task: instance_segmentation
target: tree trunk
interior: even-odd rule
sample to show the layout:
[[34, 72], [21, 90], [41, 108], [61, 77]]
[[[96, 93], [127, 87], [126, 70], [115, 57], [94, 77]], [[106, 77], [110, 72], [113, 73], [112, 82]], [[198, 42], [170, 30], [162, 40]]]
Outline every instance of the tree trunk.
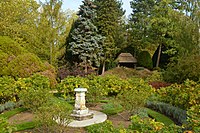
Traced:
[[163, 44], [159, 45], [158, 57], [157, 58], [156, 67], [159, 67], [160, 58], [161, 54], [161, 49], [162, 45]]
[[105, 60], [103, 63], [102, 71], [102, 75], [104, 75], [105, 71]]
[[88, 71], [87, 62], [85, 62], [85, 73], [87, 74]]

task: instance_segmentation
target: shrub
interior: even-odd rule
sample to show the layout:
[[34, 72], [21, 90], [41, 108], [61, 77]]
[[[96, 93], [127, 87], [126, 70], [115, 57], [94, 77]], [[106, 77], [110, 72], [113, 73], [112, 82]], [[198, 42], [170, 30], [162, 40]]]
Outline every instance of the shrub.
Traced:
[[21, 45], [15, 42], [15, 41], [10, 38], [6, 36], [0, 36], [0, 50], [4, 52], [9, 55], [12, 55], [17, 56], [21, 54], [27, 52], [20, 46]]
[[137, 133], [143, 132], [145, 133], [149, 132], [150, 133], [173, 133], [171, 132], [176, 133], [180, 133], [182, 132], [181, 127], [175, 125], [165, 126], [163, 123], [159, 122], [155, 122], [155, 120], [149, 118], [145, 118], [141, 119], [139, 116], [135, 115], [131, 117], [131, 126], [130, 124], [129, 128], [131, 131], [135, 131]]
[[108, 103], [103, 105], [102, 108], [103, 110], [101, 111], [108, 115], [113, 115], [119, 113], [123, 111], [123, 108], [119, 103], [115, 102], [111, 102], [113, 103]]
[[15, 80], [13, 78], [6, 76], [2, 77], [0, 77], [0, 104], [2, 104], [8, 101], [16, 101], [16, 96], [17, 90], [15, 90]]
[[189, 128], [193, 128], [192, 129], [195, 133], [199, 133], [200, 131], [200, 111], [199, 113], [200, 109], [200, 105], [199, 104], [192, 106], [187, 112], [189, 125], [188, 126]]
[[87, 132], [90, 133], [123, 133], [123, 131], [126, 133], [126, 130], [123, 128], [115, 128], [112, 123], [111, 121], [107, 120], [105, 122], [98, 124], [96, 124], [86, 127]]
[[156, 91], [157, 100], [163, 102], [173, 104], [171, 105], [187, 110], [185, 109], [189, 109], [192, 106], [198, 104], [200, 104], [199, 102], [200, 96], [200, 84], [197, 83], [193, 81], [187, 80], [182, 84], [181, 85], [177, 84], [172, 84], [172, 85], [165, 88], [162, 88]]
[[49, 92], [50, 85], [49, 81], [46, 77], [39, 75], [36, 74], [31, 77], [22, 79], [17, 81], [18, 88], [21, 89], [19, 96], [20, 100], [24, 101], [23, 102], [24, 107], [30, 109], [31, 111], [35, 111], [36, 110], [45, 103], [50, 99], [48, 98], [52, 95]]
[[176, 107], [172, 106], [172, 105], [161, 102], [154, 102], [148, 101], [146, 104], [146, 106], [152, 109], [162, 113], [162, 114], [166, 114], [165, 115], [170, 117], [174, 119], [172, 120], [175, 120], [178, 124], [182, 125], [188, 123], [186, 122], [187, 120], [187, 116], [186, 111]]
[[148, 51], [143, 51], [139, 53], [138, 57], [137, 61], [138, 59], [138, 65], [146, 68], [151, 69], [153, 68], [153, 63], [151, 57], [151, 56]]
[[164, 74], [163, 75], [164, 80], [168, 82], [177, 83], [181, 83], [188, 79], [195, 81], [199, 81], [200, 73], [200, 56], [192, 55], [194, 56], [185, 57], [177, 61], [179, 62], [171, 64], [167, 67], [167, 68]]
[[171, 83], [161, 82], [162, 81], [158, 82], [160, 81], [156, 81], [148, 83], [154, 88], [159, 89], [162, 87], [167, 87], [171, 85]]
[[6, 119], [2, 117], [0, 117], [0, 133], [11, 133], [15, 130], [17, 129], [13, 126], [10, 126]]
[[66, 132], [67, 130], [67, 126], [71, 120], [70, 114], [71, 114], [73, 107], [65, 101], [60, 100], [52, 97], [48, 102], [44, 104], [40, 107], [38, 109], [36, 112], [36, 120], [38, 123], [38, 128], [35, 129], [35, 132], [42, 132], [40, 133], [47, 132], [52, 132], [57, 133]]
[[27, 54], [23, 54], [18, 56], [9, 63], [8, 62], [8, 66], [6, 72], [7, 74], [5, 75], [9, 75], [16, 78], [22, 77], [20, 78], [27, 77], [28, 77], [37, 72], [42, 71], [44, 70], [44, 66], [38, 57], [33, 54], [29, 53], [25, 53]]

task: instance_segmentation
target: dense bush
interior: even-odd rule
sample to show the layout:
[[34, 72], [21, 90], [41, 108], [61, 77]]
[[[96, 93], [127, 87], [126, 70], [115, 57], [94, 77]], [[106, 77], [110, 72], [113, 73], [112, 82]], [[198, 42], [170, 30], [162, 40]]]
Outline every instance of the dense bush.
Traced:
[[143, 51], [141, 52], [140, 52], [137, 59], [138, 63], [138, 66], [140, 66], [150, 69], [154, 68], [153, 67], [153, 63], [151, 57], [151, 56], [148, 51]]
[[15, 88], [15, 81], [14, 79], [10, 77], [4, 76], [5, 77], [0, 77], [0, 104], [2, 104], [8, 101], [15, 101], [17, 100], [16, 93], [18, 92]]
[[158, 81], [154, 81], [149, 83], [153, 88], [160, 89], [162, 87], [167, 87], [171, 85], [171, 83], [169, 83]]
[[101, 111], [108, 115], [113, 115], [119, 113], [123, 111], [123, 107], [118, 103], [116, 102], [112, 102], [110, 103], [104, 104], [102, 107], [103, 110]]
[[178, 124], [183, 125], [181, 124], [186, 124], [187, 122], [186, 123], [187, 119], [187, 115], [185, 110], [172, 106], [172, 105], [161, 102], [152, 102], [148, 101], [146, 104], [147, 107], [162, 113], [162, 114], [166, 114], [165, 115], [170, 117], [174, 119], [172, 120], [175, 120]]
[[21, 77], [21, 78], [26, 77], [28, 77], [37, 72], [42, 71], [44, 70], [44, 66], [43, 64], [38, 57], [33, 54], [29, 53], [25, 53], [27, 54], [23, 54], [18, 56], [9, 63], [8, 64], [7, 70], [6, 71], [6, 75], [9, 75], [16, 78]]
[[38, 109], [36, 112], [36, 120], [38, 124], [38, 129], [37, 127], [34, 131], [38, 133], [42, 133], [46, 132], [51, 133], [49, 132], [56, 133], [62, 133], [67, 132], [67, 126], [71, 120], [70, 114], [71, 114], [73, 107], [65, 101], [60, 100], [56, 98], [52, 97], [49, 101], [45, 103], [40, 107]]
[[0, 36], [0, 51], [4, 52], [9, 55], [11, 56], [15, 55], [13, 56], [17, 56], [26, 52], [27, 52], [25, 49], [20, 46], [21, 45], [15, 42], [15, 41], [10, 38], [6, 36]]
[[189, 125], [188, 124], [189, 128], [190, 128], [190, 126], [195, 133], [199, 133], [200, 131], [200, 104], [196, 105], [195, 105], [190, 108], [187, 112]]
[[17, 129], [15, 127], [10, 125], [6, 119], [2, 117], [0, 117], [0, 133], [11, 133], [15, 130]]
[[187, 80], [182, 84], [181, 85], [177, 84], [172, 84], [171, 86], [164, 88], [162, 88], [156, 91], [156, 96], [158, 101], [162, 101], [163, 102], [173, 104], [171, 105], [187, 110], [185, 109], [189, 109], [192, 106], [200, 104], [200, 100], [199, 102], [200, 96], [200, 84], [197, 83], [193, 81]]
[[183, 82], [187, 79], [189, 79], [195, 81], [199, 81], [200, 79], [200, 56], [193, 56], [186, 57], [179, 60], [177, 63], [171, 64], [167, 67], [166, 71], [163, 75], [164, 80], [168, 82], [178, 83], [182, 83]]
[[159, 122], [155, 122], [155, 120], [149, 118], [145, 118], [141, 119], [139, 116], [135, 115], [131, 117], [131, 125], [129, 127], [130, 130], [135, 132], [138, 133], [180, 133], [182, 132], [181, 127], [175, 125], [165, 126], [163, 123]]
[[87, 97], [92, 101], [98, 101], [99, 98], [103, 96], [114, 95], [116, 95], [125, 90], [129, 90], [133, 88], [140, 90], [141, 89], [142, 91], [145, 87], [145, 90], [149, 92], [151, 87], [148, 84], [148, 83], [141, 79], [137, 78], [126, 80], [128, 79], [122, 79], [116, 76], [108, 75], [106, 76], [90, 76], [83, 78], [85, 77], [75, 77], [71, 76], [66, 78], [63, 80], [61, 82], [57, 87], [57, 88], [60, 92], [63, 91], [67, 96], [69, 93], [73, 93], [74, 89], [78, 87], [85, 88], [89, 89], [88, 90]]
[[49, 100], [51, 94], [49, 92], [50, 88], [50, 84], [48, 79], [46, 77], [39, 75], [36, 74], [31, 77], [18, 80], [16, 84], [17, 84], [18, 89], [21, 90], [19, 94], [19, 97], [23, 102], [24, 107], [33, 111], [37, 110], [37, 109]]

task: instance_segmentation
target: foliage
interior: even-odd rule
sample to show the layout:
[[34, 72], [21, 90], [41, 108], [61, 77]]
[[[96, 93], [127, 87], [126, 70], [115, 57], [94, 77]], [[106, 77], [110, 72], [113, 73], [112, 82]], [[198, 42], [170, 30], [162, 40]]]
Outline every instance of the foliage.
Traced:
[[37, 111], [36, 112], [36, 121], [39, 123], [38, 128], [35, 129], [35, 132], [53, 132], [57, 133], [66, 132], [67, 130], [67, 125], [71, 120], [70, 113], [71, 115], [72, 109], [73, 107], [65, 101], [60, 100], [56, 98], [52, 98], [45, 104], [42, 105], [44, 106], [39, 107]]
[[15, 125], [16, 129], [15, 131], [21, 131], [35, 128], [37, 124], [37, 122], [36, 121], [32, 121], [30, 122], [26, 122]]
[[151, 56], [148, 51], [144, 51], [140, 52], [137, 59], [138, 63], [138, 65], [146, 68], [151, 69], [153, 68], [153, 63], [151, 57]]
[[188, 79], [195, 81], [199, 81], [200, 73], [200, 56], [196, 55], [192, 55], [190, 56], [181, 58], [177, 63], [174, 63], [170, 64], [166, 70], [166, 71], [163, 75], [164, 80], [170, 82], [176, 82], [181, 83]]
[[113, 103], [108, 103], [103, 105], [102, 108], [104, 110], [100, 110], [103, 112], [108, 115], [113, 115], [119, 113], [123, 111], [123, 108], [119, 103], [115, 102], [111, 102]]
[[200, 104], [198, 104], [193, 106], [189, 109], [188, 109], [187, 113], [188, 117], [188, 121], [189, 123], [187, 124], [190, 124], [186, 126], [190, 128], [191, 126], [192, 128], [192, 130], [196, 133], [200, 132]]
[[58, 78], [62, 80], [65, 78], [67, 78], [69, 76], [77, 76], [84, 77], [88, 75], [96, 73], [94, 72], [96, 71], [91, 68], [88, 68], [87, 74], [80, 65], [76, 64], [72, 65], [67, 65], [63, 66], [58, 69]]
[[131, 117], [131, 126], [130, 124], [129, 129], [131, 129], [131, 130], [136, 132], [137, 133], [141, 132], [156, 133], [164, 133], [173, 132], [180, 133], [182, 132], [181, 127], [174, 125], [173, 124], [169, 126], [165, 126], [163, 123], [159, 122], [155, 122], [155, 120], [149, 118], [145, 118], [141, 119], [139, 116], [135, 115]]
[[49, 90], [50, 84], [48, 79], [43, 76], [39, 75], [34, 75], [31, 77], [27, 78], [18, 80], [17, 83], [17, 85], [18, 89], [22, 89], [21, 90], [19, 94], [19, 99], [23, 101], [23, 106], [28, 109], [32, 111], [34, 111], [36, 110], [41, 106], [48, 101], [51, 95], [50, 96]]
[[10, 126], [6, 119], [1, 117], [0, 118], [0, 133], [12, 133], [16, 128], [14, 126]]
[[98, 29], [100, 34], [105, 37], [105, 39], [103, 45], [103, 54], [104, 52], [103, 66], [102, 73], [104, 73], [105, 67], [105, 63], [108, 61], [112, 61], [113, 59], [116, 55], [119, 50], [119, 47], [122, 47], [124, 43], [125, 33], [125, 30], [127, 30], [123, 28], [123, 24], [122, 17], [124, 14], [125, 13], [123, 9], [122, 8], [122, 2], [117, 0], [103, 0], [105, 1], [98, 0], [94, 0], [94, 4], [95, 3], [97, 7], [96, 14], [97, 12], [97, 17], [96, 17], [94, 22]]
[[131, 113], [135, 113], [142, 107], [144, 107], [145, 103], [147, 98], [152, 94], [153, 90], [148, 84], [148, 83], [141, 79], [138, 79], [134, 78], [136, 79], [131, 79], [131, 83], [132, 85], [130, 89], [123, 89], [117, 96], [117, 98], [120, 104], [127, 110]]
[[0, 117], [7, 118], [7, 119], [19, 113], [27, 110], [28, 109], [22, 108], [15, 108], [15, 109], [8, 111], [5, 112], [1, 114], [0, 113]]
[[164, 115], [152, 110], [148, 108], [144, 108], [146, 109], [149, 116], [154, 119], [158, 122], [162, 122], [164, 125], [168, 126], [172, 124], [174, 124], [174, 122], [169, 118]]
[[7, 68], [6, 73], [5, 75], [9, 75], [16, 78], [22, 77], [23, 79], [23, 77], [27, 77], [37, 72], [44, 70], [44, 67], [42, 63], [38, 57], [33, 54], [29, 53], [25, 53], [27, 54], [23, 54], [18, 56], [9, 63]]
[[16, 96], [17, 90], [16, 92], [15, 88], [14, 84], [15, 86], [15, 81], [14, 79], [10, 77], [4, 76], [5, 77], [0, 77], [0, 102], [1, 104], [6, 102], [9, 101], [15, 101], [17, 100], [15, 94]]
[[197, 105], [199, 104], [200, 92], [200, 84], [199, 84], [195, 82], [190, 80], [186, 80], [183, 84], [179, 85], [180, 84], [172, 84], [171, 86], [164, 88], [162, 88], [156, 91], [156, 95], [158, 99], [156, 100], [172, 104], [174, 106], [184, 109], [188, 109], [192, 106]]
[[171, 85], [171, 83], [161, 82], [162, 81], [158, 82], [160, 81], [156, 81], [148, 83], [154, 88], [156, 89], [160, 89], [161, 87], [164, 88], [162, 87], [167, 87]]
[[166, 114], [165, 115], [170, 117], [174, 119], [172, 120], [176, 120], [174, 121], [177, 122], [177, 123], [182, 125], [188, 123], [186, 122], [187, 118], [186, 111], [176, 107], [172, 106], [172, 105], [161, 102], [152, 102], [148, 101], [146, 104], [146, 106], [152, 109], [162, 113], [162, 114]]
[[126, 133], [126, 130], [123, 128], [115, 128], [112, 123], [111, 121], [107, 120], [105, 122], [98, 124], [96, 124], [86, 127], [87, 132], [90, 133], [123, 133], [123, 131]]
[[80, 9], [78, 13], [79, 18], [75, 21], [74, 28], [71, 33], [71, 37], [69, 43], [67, 47], [67, 50], [73, 54], [71, 55], [78, 57], [83, 64], [82, 64], [85, 68], [85, 72], [87, 72], [87, 67], [90, 66], [94, 65], [98, 67], [100, 66], [100, 62], [102, 54], [103, 54], [102, 47], [103, 38], [100, 34], [96, 33], [98, 32], [96, 27], [93, 23], [95, 15], [95, 6], [92, 2], [88, 0], [84, 0], [83, 3], [84, 4], [80, 6]]

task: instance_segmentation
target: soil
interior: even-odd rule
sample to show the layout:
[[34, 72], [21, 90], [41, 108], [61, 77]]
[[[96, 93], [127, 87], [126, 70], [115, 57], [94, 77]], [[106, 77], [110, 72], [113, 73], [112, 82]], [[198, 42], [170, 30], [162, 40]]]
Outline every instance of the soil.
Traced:
[[[126, 111], [120, 113], [119, 114], [108, 116], [108, 120], [112, 121], [112, 122], [115, 128], [116, 127], [123, 127], [127, 128], [131, 123], [129, 119], [130, 117], [129, 113]], [[26, 111], [21, 113], [20, 113], [8, 119], [9, 123], [13, 124], [17, 124], [25, 122], [28, 122], [33, 120], [34, 116], [32, 113]], [[101, 111], [102, 110], [101, 106], [105, 103], [101, 103], [97, 104], [87, 104], [86, 106], [91, 110]], [[73, 128], [69, 127], [67, 133], [86, 133], [86, 130], [83, 128]], [[28, 130], [24, 131], [16, 132], [17, 133], [33, 133], [33, 130]]]

